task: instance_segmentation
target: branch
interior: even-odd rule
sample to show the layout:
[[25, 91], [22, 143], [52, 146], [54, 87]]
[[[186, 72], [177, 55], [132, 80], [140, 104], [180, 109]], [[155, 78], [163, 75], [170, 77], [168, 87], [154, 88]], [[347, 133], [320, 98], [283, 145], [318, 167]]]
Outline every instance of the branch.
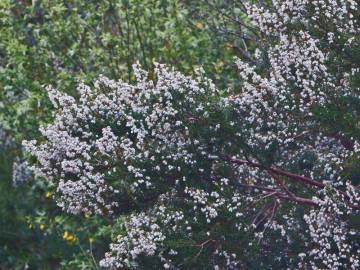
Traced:
[[270, 173], [272, 173], [278, 175], [285, 176], [293, 180], [294, 180], [305, 183], [305, 184], [322, 188], [325, 187], [325, 184], [319, 182], [312, 179], [311, 178], [299, 175], [289, 172], [283, 170], [278, 168], [274, 167], [271, 166], [267, 168], [262, 165], [261, 164], [256, 162], [238, 159], [230, 158], [226, 158], [229, 162], [240, 165], [247, 165], [251, 167], [263, 168]]
[[275, 180], [279, 187], [280, 186], [289, 196], [289, 197], [296, 198], [295, 194], [288, 189], [280, 178], [276, 175], [272, 173], [269, 174], [275, 179]]
[[279, 193], [275, 195], [281, 199], [291, 201], [302, 204], [310, 205], [314, 206], [318, 206], [319, 204], [316, 202], [310, 199], [305, 198], [296, 196], [289, 196], [284, 193]]
[[240, 54], [240, 56], [241, 56], [251, 62], [251, 64], [255, 65], [256, 63], [256, 62], [247, 51], [238, 46], [234, 44], [229, 43], [226, 45], [229, 49], [230, 48], [234, 50]]
[[236, 183], [236, 185], [247, 188], [250, 188], [262, 190], [270, 192], [277, 192], [277, 190], [273, 188], [266, 187], [258, 185], [251, 185], [239, 183]]
[[[313, 186], [320, 188], [326, 187], [326, 185], [320, 182], [314, 180], [308, 177], [303, 176], [288, 172], [278, 168], [270, 166], [271, 167], [265, 167], [259, 163], [252, 161], [248, 160], [244, 160], [227, 157], [223, 158], [232, 163], [240, 165], [246, 165], [252, 167], [262, 168], [266, 171], [271, 175], [279, 175], [288, 177], [289, 179], [304, 183], [308, 185]], [[282, 199], [289, 200], [300, 203], [312, 205], [317, 205], [319, 204], [309, 199], [295, 196], [294, 194], [290, 195], [290, 194], [287, 195], [283, 193], [278, 193], [275, 195]], [[260, 186], [247, 186], [249, 187], [256, 188], [272, 192], [277, 190]], [[349, 196], [343, 190], [336, 189], [340, 194], [349, 199]], [[348, 202], [348, 204], [351, 208], [360, 209], [360, 206], [358, 206]], [[240, 184], [241, 186], [246, 187], [244, 184]]]
[[248, 185], [239, 183], [238, 185], [242, 187], [256, 189], [263, 190], [269, 192], [265, 195], [268, 197], [273, 196], [280, 198], [279, 199], [291, 201], [303, 204], [312, 205], [318, 206], [318, 203], [310, 199], [299, 197], [289, 191], [291, 194], [291, 195], [277, 191], [276, 189], [271, 188], [258, 185]]

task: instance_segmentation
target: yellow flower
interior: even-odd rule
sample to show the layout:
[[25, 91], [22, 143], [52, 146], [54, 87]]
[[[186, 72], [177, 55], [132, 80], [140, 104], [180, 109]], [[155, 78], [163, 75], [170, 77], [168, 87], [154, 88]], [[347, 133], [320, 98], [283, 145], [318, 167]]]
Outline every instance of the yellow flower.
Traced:
[[200, 22], [197, 22], [196, 25], [197, 28], [201, 30], [204, 28], [204, 24]]
[[63, 235], [63, 239], [70, 242], [74, 242], [76, 239], [75, 235], [72, 234], [67, 231], [65, 231]]
[[66, 230], [63, 235], [63, 239], [66, 240], [69, 234]]
[[27, 226], [31, 229], [33, 228], [33, 225], [31, 223]]
[[75, 236], [74, 235], [70, 235], [69, 237], [68, 235], [67, 241], [71, 242], [75, 241]]
[[45, 225], [43, 224], [42, 224], [39, 226], [40, 230], [44, 230], [45, 229]]
[[45, 197], [48, 198], [52, 197], [53, 193], [53, 192], [48, 191], [48, 193], [47, 191]]

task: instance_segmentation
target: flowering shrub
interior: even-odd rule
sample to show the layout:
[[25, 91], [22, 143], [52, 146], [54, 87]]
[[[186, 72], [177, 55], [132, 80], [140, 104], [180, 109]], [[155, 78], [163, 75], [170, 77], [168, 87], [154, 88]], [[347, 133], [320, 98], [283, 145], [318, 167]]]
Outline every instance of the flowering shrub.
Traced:
[[37, 157], [40, 166], [35, 168], [36, 174], [58, 183], [58, 190], [61, 195], [60, 206], [72, 213], [97, 213], [105, 215], [111, 214], [116, 206], [121, 202], [128, 204], [131, 197], [137, 203], [159, 195], [157, 189], [172, 185], [173, 179], [167, 179], [168, 175], [181, 171], [180, 163], [190, 166], [195, 161], [190, 149], [194, 147], [189, 135], [188, 127], [181, 120], [187, 115], [204, 109], [200, 99], [211, 98], [210, 93], [205, 91], [198, 82], [159, 65], [155, 70], [156, 82], [145, 80], [149, 74], [135, 66], [134, 70], [138, 80], [134, 86], [121, 82], [116, 82], [103, 77], [96, 82], [94, 91], [84, 84], [78, 87], [80, 98], [78, 102], [74, 98], [49, 88], [49, 95], [54, 105], [59, 108], [54, 123], [40, 130], [48, 142], [37, 146], [35, 141], [25, 142], [26, 148]]
[[100, 264], [104, 267], [115, 269], [129, 268], [140, 269], [207, 269], [261, 269], [265, 268], [358, 269], [360, 265], [358, 220], [360, 198], [358, 183], [360, 151], [358, 62], [359, 38], [358, 5], [353, 1], [273, 1], [266, 4], [244, 4], [243, 8], [252, 22], [249, 26], [257, 29], [257, 49], [252, 56], [253, 60], [236, 59], [242, 84], [240, 89], [230, 89], [222, 93], [200, 73], [194, 79], [158, 63], [153, 73], [148, 73], [135, 64], [134, 70], [137, 80], [132, 84], [100, 77], [93, 88], [80, 83], [77, 97], [70, 96], [48, 87], [50, 99], [56, 108], [54, 122], [41, 128], [43, 140], [23, 142], [27, 151], [36, 158], [33, 171], [57, 185], [57, 204], [72, 214], [100, 214], [116, 227], [118, 232]]

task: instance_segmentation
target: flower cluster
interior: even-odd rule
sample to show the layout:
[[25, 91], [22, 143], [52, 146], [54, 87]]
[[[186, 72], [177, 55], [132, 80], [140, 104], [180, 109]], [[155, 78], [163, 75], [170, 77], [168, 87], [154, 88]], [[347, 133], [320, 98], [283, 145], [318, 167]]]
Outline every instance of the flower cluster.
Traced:
[[110, 245], [110, 249], [114, 252], [105, 253], [106, 258], [101, 261], [101, 267], [107, 267], [122, 268], [126, 266], [135, 266], [132, 265], [139, 255], [153, 256], [157, 249], [157, 243], [164, 241], [165, 237], [162, 233], [158, 224], [152, 222], [151, 218], [143, 214], [132, 216], [126, 224], [127, 235], [122, 237], [120, 235], [117, 242]]
[[[195, 99], [209, 98], [216, 91], [210, 81], [199, 82], [158, 64], [154, 72], [155, 80], [147, 80], [149, 74], [135, 65], [134, 71], [138, 79], [137, 85], [130, 85], [121, 81], [116, 82], [104, 77], [95, 82], [95, 89], [81, 83], [77, 89], [80, 96], [79, 100], [48, 87], [50, 99], [58, 110], [55, 116], [54, 123], [40, 129], [46, 139], [44, 143], [33, 141], [24, 142], [26, 149], [37, 158], [38, 164], [33, 167], [35, 173], [56, 183], [59, 196], [59, 206], [72, 213], [95, 213], [110, 215], [123, 199], [119, 197], [130, 192], [134, 198], [152, 196], [159, 183], [164, 186], [171, 184], [171, 175], [182, 170], [181, 165], [190, 165], [195, 162], [188, 148], [193, 147], [193, 142], [188, 136], [188, 128], [185, 121], [190, 122], [191, 115], [200, 112], [203, 105]], [[204, 97], [205, 93], [204, 85], [210, 92], [206, 93], [209, 97]]]
[[344, 196], [349, 196], [352, 204], [359, 207], [360, 198], [360, 194], [349, 185], [347, 195], [344, 195], [335, 190], [326, 190], [322, 193], [326, 193], [323, 200], [319, 200], [320, 208], [311, 210], [309, 214], [305, 215], [304, 218], [309, 227], [309, 232], [312, 238], [312, 248], [308, 252], [308, 256], [312, 258], [310, 263], [315, 269], [316, 262], [320, 261], [324, 266], [330, 269], [357, 269], [360, 267], [359, 248], [359, 241], [360, 237], [359, 233], [355, 227], [345, 221], [347, 215], [349, 219], [355, 218], [352, 214], [352, 209], [346, 204], [344, 204]]
[[27, 161], [23, 161], [18, 158], [18, 159], [15, 160], [13, 164], [13, 169], [12, 173], [13, 173], [12, 177], [14, 185], [22, 184], [23, 183], [27, 182], [31, 179], [33, 175], [28, 162]]
[[[100, 264], [104, 267], [115, 268], [136, 268], [141, 266], [146, 257], [152, 257], [157, 259], [152, 263], [166, 269], [176, 269], [182, 262], [181, 256], [185, 249], [196, 251], [198, 257], [208, 256], [205, 260], [211, 260], [213, 265], [221, 268], [236, 269], [240, 265], [233, 246], [226, 243], [230, 240], [226, 235], [221, 235], [218, 231], [221, 227], [221, 222], [225, 220], [230, 223], [229, 228], [232, 232], [241, 234], [249, 229], [241, 227], [241, 221], [243, 206], [247, 200], [229, 187], [227, 179], [222, 179], [214, 187], [214, 192], [208, 193], [203, 190], [187, 187], [181, 193], [175, 189], [160, 196], [155, 206], [144, 212], [131, 215], [124, 223], [125, 234], [117, 236], [116, 242], [110, 245], [110, 250]], [[177, 237], [184, 238], [185, 243], [172, 247], [168, 242]], [[204, 248], [212, 250], [210, 254], [202, 253]]]

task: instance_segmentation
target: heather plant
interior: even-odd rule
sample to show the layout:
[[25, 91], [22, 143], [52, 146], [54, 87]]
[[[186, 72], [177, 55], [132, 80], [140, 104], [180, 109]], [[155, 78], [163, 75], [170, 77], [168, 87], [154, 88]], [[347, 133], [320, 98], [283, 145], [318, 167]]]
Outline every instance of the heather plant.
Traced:
[[[137, 82], [132, 84], [100, 78], [93, 89], [82, 84], [78, 87], [79, 100], [49, 88], [49, 96], [55, 107], [59, 107], [53, 123], [41, 129], [44, 142], [28, 141], [24, 145], [36, 159], [34, 172], [56, 183], [58, 195], [58, 204], [65, 210], [72, 213], [100, 214], [121, 227], [100, 266], [116, 269], [127, 268], [141, 269], [212, 268], [218, 269], [271, 268], [357, 269], [359, 265], [359, 231], [353, 223], [358, 217], [360, 197], [355, 178], [348, 172], [354, 170], [359, 158], [359, 146], [356, 127], [350, 132], [339, 127], [331, 130], [324, 124], [332, 106], [341, 100], [348, 107], [344, 114], [358, 114], [358, 108], [346, 102], [358, 100], [358, 86], [355, 79], [358, 69], [356, 62], [342, 63], [346, 60], [333, 53], [334, 47], [343, 51], [356, 49], [358, 30], [358, 9], [355, 3], [321, 3], [304, 1], [300, 3], [272, 1], [266, 5], [244, 3], [244, 10], [258, 31], [258, 47], [253, 54], [254, 62], [236, 58], [242, 88], [219, 92], [211, 82], [200, 75], [192, 79], [159, 64], [151, 74], [134, 65]], [[321, 32], [324, 23], [333, 31]], [[342, 16], [329, 16], [336, 13]]]
[[[358, 269], [360, 256], [359, 213], [360, 208], [359, 179], [360, 169], [359, 120], [359, 9], [356, 1], [243, 1], [238, 6], [243, 22], [243, 33], [253, 43], [251, 47], [234, 60], [238, 70], [239, 86], [221, 90], [199, 69], [190, 77], [167, 65], [154, 63], [153, 69], [137, 64], [133, 65], [134, 79], [130, 82], [101, 76], [91, 85], [79, 83], [73, 96], [51, 86], [47, 88], [48, 95], [55, 109], [52, 121], [41, 126], [39, 139], [24, 141], [33, 173], [54, 187], [54, 197], [58, 206], [70, 215], [99, 218], [108, 224], [112, 237], [108, 250], [99, 263], [101, 267], [113, 269]], [[66, 239], [73, 239], [71, 235], [65, 234]]]

